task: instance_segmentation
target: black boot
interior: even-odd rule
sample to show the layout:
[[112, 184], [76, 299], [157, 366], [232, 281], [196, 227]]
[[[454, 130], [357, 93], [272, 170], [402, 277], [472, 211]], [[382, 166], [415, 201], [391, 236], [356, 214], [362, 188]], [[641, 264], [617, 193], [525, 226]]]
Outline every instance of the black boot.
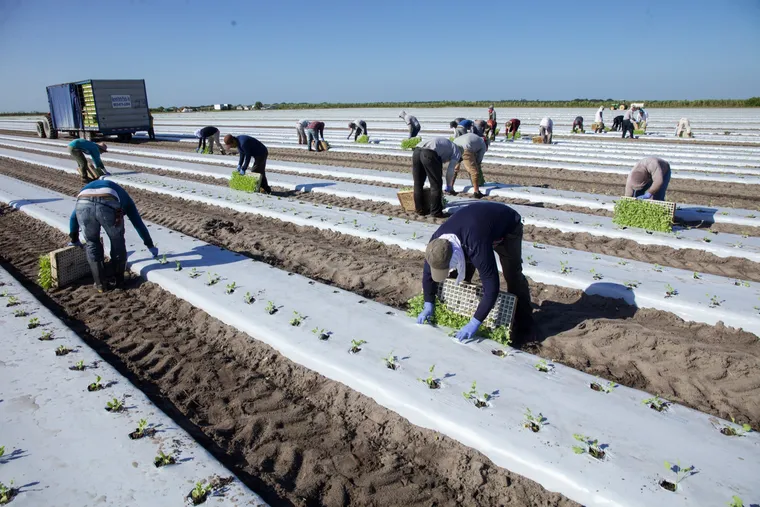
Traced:
[[98, 262], [90, 261], [88, 260], [95, 287], [98, 292], [103, 292], [106, 290], [105, 283], [106, 278], [105, 269], [103, 261]]
[[124, 276], [126, 268], [126, 261], [120, 261], [114, 264], [114, 288], [117, 289], [123, 288], [124, 282]]

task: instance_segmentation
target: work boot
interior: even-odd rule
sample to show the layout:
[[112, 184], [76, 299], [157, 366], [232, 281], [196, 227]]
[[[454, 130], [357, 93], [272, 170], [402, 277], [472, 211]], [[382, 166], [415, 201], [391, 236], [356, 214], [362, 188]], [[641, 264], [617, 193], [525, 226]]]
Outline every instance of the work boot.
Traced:
[[103, 261], [97, 262], [87, 260], [90, 267], [94, 283], [94, 286], [98, 292], [103, 292], [107, 289], [104, 284], [106, 278], [105, 275], [105, 269]]
[[484, 196], [484, 194], [479, 191], [473, 193], [473, 197], [477, 199], [482, 199]]
[[124, 283], [124, 276], [126, 268], [126, 261], [120, 261], [115, 263], [113, 267], [114, 271], [114, 280], [113, 284], [114, 288], [119, 289], [123, 287]]

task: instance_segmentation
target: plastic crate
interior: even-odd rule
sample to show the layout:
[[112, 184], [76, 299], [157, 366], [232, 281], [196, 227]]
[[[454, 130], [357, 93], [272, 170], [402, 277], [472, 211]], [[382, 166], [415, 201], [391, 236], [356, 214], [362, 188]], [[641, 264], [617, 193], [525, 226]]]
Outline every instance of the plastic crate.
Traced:
[[[645, 202], [653, 204], [664, 207], [664, 208], [668, 209], [670, 217], [672, 224], [674, 221], [675, 213], [677, 205], [675, 202], [659, 201], [651, 199], [647, 199]], [[630, 197], [621, 197], [620, 200], [636, 200], [636, 198]]]
[[[482, 287], [478, 285], [464, 282], [457, 284], [454, 280], [448, 279], [438, 285], [438, 299], [445, 304], [450, 311], [465, 316], [472, 316], [480, 303], [482, 296]], [[516, 296], [504, 291], [500, 291], [496, 303], [486, 318], [483, 324], [492, 328], [504, 326], [511, 329], [517, 300]]]
[[91, 274], [89, 266], [84, 248], [71, 246], [56, 250], [49, 254], [51, 265], [51, 273], [54, 286], [59, 287], [63, 287]]

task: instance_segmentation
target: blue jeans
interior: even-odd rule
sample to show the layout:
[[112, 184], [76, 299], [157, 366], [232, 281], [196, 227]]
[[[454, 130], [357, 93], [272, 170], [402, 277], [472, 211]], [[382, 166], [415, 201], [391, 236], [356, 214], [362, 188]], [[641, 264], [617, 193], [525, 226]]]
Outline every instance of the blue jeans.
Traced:
[[78, 199], [76, 206], [76, 214], [79, 225], [85, 236], [87, 257], [90, 262], [102, 262], [104, 258], [103, 246], [100, 240], [100, 231], [102, 226], [109, 238], [111, 246], [110, 261], [116, 265], [126, 262], [127, 255], [125, 241], [125, 234], [123, 214], [120, 203], [115, 199], [96, 197]]
[[306, 129], [307, 142], [308, 150], [311, 151], [311, 144], [314, 140], [316, 148], [316, 151], [321, 151], [318, 135], [315, 129]]
[[[663, 182], [661, 187], [659, 191], [653, 195], [652, 199], [659, 201], [665, 201], [665, 197], [668, 185], [671, 178], [671, 173], [669, 172], [663, 176]], [[645, 187], [640, 190], [634, 190], [633, 197], [637, 197], [645, 194], [651, 186], [652, 182], [649, 182]]]

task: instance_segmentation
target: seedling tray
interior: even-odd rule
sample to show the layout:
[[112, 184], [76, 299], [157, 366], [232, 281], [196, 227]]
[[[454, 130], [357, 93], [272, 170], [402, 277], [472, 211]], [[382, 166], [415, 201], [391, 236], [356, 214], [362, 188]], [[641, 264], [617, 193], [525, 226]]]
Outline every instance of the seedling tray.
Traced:
[[[671, 222], [674, 222], [677, 205], [675, 202], [664, 201], [660, 201], [651, 199], [647, 199], [646, 202], [652, 204], [660, 206], [667, 209], [671, 219]], [[637, 200], [636, 198], [630, 197], [620, 197], [619, 200], [629, 200], [627, 201]]]
[[90, 274], [90, 269], [87, 260], [85, 248], [72, 246], [59, 249], [52, 252], [49, 255], [51, 263], [51, 273], [54, 287], [64, 287]]
[[[448, 279], [438, 285], [438, 299], [446, 305], [448, 309], [455, 313], [465, 316], [471, 316], [477, 308], [481, 300], [483, 292], [480, 285], [464, 282], [458, 284], [453, 280]], [[511, 330], [517, 298], [508, 292], [500, 291], [496, 303], [483, 323], [488, 327], [493, 328], [504, 326]]]

